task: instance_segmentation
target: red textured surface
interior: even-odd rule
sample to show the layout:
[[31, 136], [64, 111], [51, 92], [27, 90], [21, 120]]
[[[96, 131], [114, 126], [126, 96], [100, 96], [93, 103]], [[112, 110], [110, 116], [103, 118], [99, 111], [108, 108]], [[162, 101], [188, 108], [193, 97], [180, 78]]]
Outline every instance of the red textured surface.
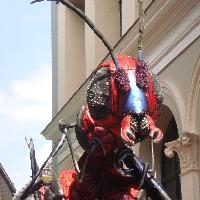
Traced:
[[[111, 94], [111, 113], [107, 118], [99, 120], [94, 120], [91, 116], [87, 104], [84, 108], [81, 127], [82, 133], [87, 137], [88, 141], [92, 140], [94, 138], [98, 138], [102, 143], [106, 153], [106, 157], [99, 156], [98, 152], [95, 152], [93, 156], [88, 163], [88, 167], [82, 183], [79, 183], [76, 176], [76, 172], [72, 170], [65, 170], [61, 172], [60, 178], [60, 182], [67, 200], [94, 200], [99, 192], [95, 187], [98, 186], [101, 181], [105, 179], [103, 185], [107, 187], [101, 194], [101, 200], [134, 200], [138, 193], [138, 189], [129, 179], [125, 179], [118, 174], [113, 164], [113, 153], [116, 148], [120, 149], [125, 147], [121, 139], [130, 143], [132, 141], [127, 137], [126, 132], [130, 130], [130, 116], [123, 116], [122, 113], [121, 108], [123, 100], [123, 96], [118, 89], [115, 80], [115, 73], [116, 69], [113, 61], [108, 61], [99, 66], [99, 69], [103, 67], [108, 67], [111, 74], [110, 82]], [[154, 94], [152, 81], [150, 76], [148, 76], [148, 88], [145, 92], [148, 104], [148, 113], [146, 116], [150, 125], [150, 131], [155, 128], [154, 120], [158, 117], [156, 99]], [[119, 55], [118, 59], [121, 69], [128, 70], [133, 70], [134, 72], [137, 65], [137, 60], [128, 56]], [[85, 153], [80, 160], [79, 164], [81, 167], [85, 160]]]
[[130, 142], [131, 145], [131, 140], [129, 138], [126, 133], [129, 132], [131, 132], [130, 127], [131, 117], [132, 116], [128, 115], [124, 117], [121, 123], [121, 137], [126, 141], [127, 141], [128, 144]]
[[42, 186], [39, 190], [39, 191], [41, 195], [41, 200], [45, 200], [44, 196], [45, 194], [45, 186]]
[[[77, 180], [75, 171], [71, 170], [65, 170], [61, 172], [60, 178], [60, 182], [66, 198], [66, 200], [93, 200], [97, 198], [95, 190], [92, 183], [91, 178], [90, 176], [86, 176], [84, 182], [80, 183]], [[101, 196], [101, 200], [133, 200], [136, 198], [139, 191], [135, 185], [131, 186], [128, 187], [128, 188], [120, 190], [113, 190], [104, 192]]]
[[[104, 63], [97, 68], [108, 67], [111, 74], [110, 82], [111, 92], [111, 115], [106, 118], [99, 120], [95, 120], [91, 117], [87, 106], [85, 106], [85, 111], [83, 117], [83, 123], [81, 128], [84, 134], [86, 134], [87, 138], [90, 140], [95, 137], [100, 138], [104, 144], [106, 140], [105, 136], [112, 133], [114, 138], [118, 139], [121, 137], [128, 143], [132, 142], [125, 133], [128, 130], [130, 130], [130, 118], [122, 115], [121, 108], [123, 104], [123, 94], [120, 93], [114, 80], [116, 68], [112, 60]], [[158, 117], [157, 106], [156, 98], [154, 94], [153, 85], [150, 74], [148, 77], [148, 87], [146, 91], [144, 91], [147, 100], [148, 108], [148, 115], [147, 119], [149, 119], [150, 129], [156, 128], [154, 122]], [[129, 56], [122, 55], [118, 55], [118, 59], [120, 66], [120, 68], [125, 70], [125, 71], [129, 70], [133, 70], [135, 74], [135, 70], [137, 65], [137, 60]], [[110, 140], [111, 136], [106, 139]], [[97, 131], [101, 129], [105, 131]]]
[[61, 185], [66, 198], [69, 199], [70, 195], [70, 191], [73, 186], [74, 182], [75, 184], [76, 178], [76, 172], [73, 170], [65, 170], [61, 172], [60, 177], [60, 183]]
[[153, 89], [153, 84], [151, 79], [149, 75], [148, 80], [148, 91], [146, 95], [148, 103], [148, 112], [151, 117], [155, 120], [156, 120], [158, 116], [157, 109], [156, 97], [155, 97]]

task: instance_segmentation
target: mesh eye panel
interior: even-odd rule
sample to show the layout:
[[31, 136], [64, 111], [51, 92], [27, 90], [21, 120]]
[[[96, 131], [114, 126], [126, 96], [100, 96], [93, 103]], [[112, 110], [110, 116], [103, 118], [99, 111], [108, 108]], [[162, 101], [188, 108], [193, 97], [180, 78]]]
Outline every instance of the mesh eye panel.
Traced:
[[150, 126], [148, 121], [146, 117], [144, 115], [139, 117], [137, 116], [132, 116], [131, 119], [130, 128], [132, 133], [135, 137], [136, 142], [139, 142], [145, 139], [148, 135], [150, 130]]
[[111, 112], [111, 99], [110, 80], [110, 73], [108, 68], [104, 67], [100, 69], [99, 69], [93, 77], [90, 82], [88, 88], [86, 98], [87, 102], [91, 117], [96, 120], [104, 118], [108, 116]]
[[160, 107], [163, 102], [164, 98], [163, 90], [162, 89], [160, 85], [160, 81], [157, 75], [151, 72], [150, 73], [151, 77], [152, 76], [153, 85], [154, 89], [154, 93], [156, 97], [158, 107]]

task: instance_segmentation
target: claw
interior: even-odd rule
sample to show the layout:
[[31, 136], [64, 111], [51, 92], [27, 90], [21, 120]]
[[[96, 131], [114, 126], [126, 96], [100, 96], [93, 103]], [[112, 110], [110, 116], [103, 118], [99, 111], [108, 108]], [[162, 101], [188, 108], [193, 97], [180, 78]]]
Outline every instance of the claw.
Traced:
[[156, 127], [152, 129], [149, 135], [150, 137], [150, 138], [154, 139], [154, 143], [158, 143], [162, 140], [163, 136], [163, 134], [161, 130], [158, 128]]
[[132, 116], [128, 115], [124, 117], [121, 123], [121, 132], [120, 134], [121, 138], [126, 144], [132, 146], [130, 145], [134, 145], [134, 143], [135, 139], [136, 139], [134, 134], [132, 132], [130, 127], [131, 121], [131, 117]]

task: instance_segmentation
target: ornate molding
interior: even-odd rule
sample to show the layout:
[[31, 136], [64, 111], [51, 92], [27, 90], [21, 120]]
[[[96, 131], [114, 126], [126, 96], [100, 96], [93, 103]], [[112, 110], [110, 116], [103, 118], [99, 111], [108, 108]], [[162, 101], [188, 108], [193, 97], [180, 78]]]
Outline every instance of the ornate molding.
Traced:
[[[146, 11], [145, 18], [145, 32], [144, 36], [145, 44], [145, 56], [151, 69], [156, 73], [160, 73], [165, 67], [199, 36], [200, 25], [200, 21], [198, 9], [199, 9], [200, 5], [198, 0], [191, 1], [189, 0], [181, 1], [175, 0], [171, 0], [167, 1], [157, 0], [152, 3]], [[114, 48], [115, 52], [119, 52], [128, 54], [135, 55], [135, 50], [137, 45], [138, 31], [138, 19], [134, 24], [127, 32], [119, 41]]]
[[199, 171], [198, 164], [198, 143], [200, 136], [195, 134], [189, 133], [183, 133], [183, 136], [180, 138], [174, 141], [166, 143], [165, 146], [167, 147], [165, 150], [165, 155], [170, 158], [171, 158], [174, 156], [175, 152], [177, 153], [179, 157], [181, 170], [181, 174], [184, 174], [189, 172], [193, 170], [197, 171], [198, 169]]
[[[165, 94], [169, 95], [172, 100], [173, 104], [173, 106], [177, 109], [177, 113], [172, 107], [170, 107], [168, 102], [166, 102], [166, 97], [164, 100], [164, 104], [168, 106], [172, 112], [177, 122], [179, 122], [177, 125], [178, 125], [178, 129], [181, 131], [182, 130], [186, 130], [184, 129], [185, 127], [184, 123], [185, 113], [186, 107], [182, 96], [180, 92], [176, 86], [170, 81], [168, 81], [160, 80], [161, 85], [164, 93]], [[177, 120], [178, 118], [180, 120], [178, 121]]]
[[196, 132], [197, 118], [197, 106], [199, 94], [200, 88], [200, 56], [199, 56], [196, 63], [194, 71], [192, 77], [189, 91], [187, 103], [186, 109], [186, 113], [188, 113], [188, 115], [186, 115], [185, 121], [184, 123], [186, 124], [186, 128], [185, 130], [189, 131]]

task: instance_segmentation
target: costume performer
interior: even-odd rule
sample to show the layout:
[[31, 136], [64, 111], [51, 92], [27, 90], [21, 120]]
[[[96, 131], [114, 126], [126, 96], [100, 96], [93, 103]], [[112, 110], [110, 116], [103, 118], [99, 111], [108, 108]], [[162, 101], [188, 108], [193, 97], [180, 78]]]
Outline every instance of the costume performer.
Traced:
[[[109, 50], [112, 60], [105, 62], [98, 67], [93, 74], [88, 87], [86, 97], [86, 103], [78, 114], [75, 129], [76, 135], [79, 143], [85, 151], [78, 162], [80, 170], [65, 170], [61, 172], [59, 183], [55, 180], [45, 186], [44, 180], [34, 185], [43, 168], [35, 174], [32, 181], [18, 197], [18, 199], [23, 199], [36, 190], [42, 191], [43, 195], [39, 199], [51, 200], [56, 199], [79, 200], [134, 200], [136, 199], [171, 200], [160, 184], [148, 170], [148, 164], [144, 162], [133, 153], [132, 148], [134, 145], [149, 137], [158, 143], [163, 137], [162, 131], [155, 126], [155, 121], [158, 117], [163, 99], [163, 94], [157, 76], [148, 70], [147, 64], [143, 60], [143, 46], [142, 42], [143, 32], [143, 16], [142, 1], [139, 0], [140, 8], [138, 50], [138, 60], [132, 57], [124, 55], [115, 56], [112, 48], [102, 35], [84, 13], [67, 0], [56, 0], [76, 12], [91, 28]], [[60, 143], [50, 155], [49, 158], [54, 156], [64, 143], [69, 125], [61, 125], [60, 130], [64, 133]], [[42, 1], [43, 0], [36, 0], [32, 3]], [[51, 195], [47, 196], [47, 189]], [[146, 192], [146, 197], [141, 196]], [[63, 192], [58, 192], [62, 188]], [[72, 150], [72, 157], [74, 162]]]
[[[170, 199], [156, 180], [149, 174], [145, 170], [145, 164], [132, 152], [131, 147], [132, 146], [148, 137], [154, 138], [154, 142], [159, 142], [163, 136], [162, 131], [155, 126], [154, 121], [158, 116], [161, 104], [163, 100], [163, 94], [157, 76], [148, 70], [147, 65], [143, 62], [139, 62], [135, 59], [129, 56], [119, 55], [117, 59], [121, 67], [117, 69], [113, 61], [108, 61], [100, 65], [93, 76], [88, 87], [86, 99], [86, 103], [78, 114], [76, 126], [76, 135], [79, 143], [85, 151], [85, 152], [78, 162], [82, 173], [78, 174], [72, 170], [64, 170], [60, 176], [60, 182], [64, 191], [66, 198], [70, 200], [92, 200], [96, 199], [107, 200], [133, 200], [137, 198], [140, 189], [144, 188], [148, 196], [155, 200], [164, 199]], [[143, 174], [143, 184], [139, 187]]]

